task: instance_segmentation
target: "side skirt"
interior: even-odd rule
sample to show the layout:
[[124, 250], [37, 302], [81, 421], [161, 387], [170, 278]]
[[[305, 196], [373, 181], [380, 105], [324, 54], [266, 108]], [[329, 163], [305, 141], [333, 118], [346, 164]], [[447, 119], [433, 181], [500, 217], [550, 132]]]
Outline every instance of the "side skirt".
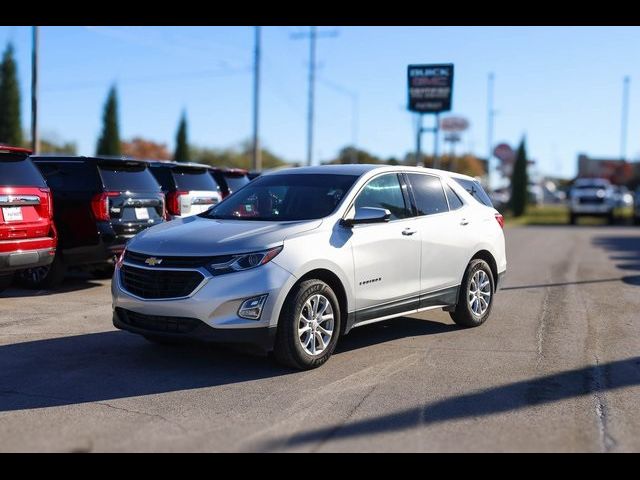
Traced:
[[456, 307], [458, 296], [459, 286], [455, 286], [440, 290], [423, 294], [405, 299], [371, 307], [348, 313], [347, 323], [344, 334], [348, 333], [352, 328], [392, 318], [437, 308]]

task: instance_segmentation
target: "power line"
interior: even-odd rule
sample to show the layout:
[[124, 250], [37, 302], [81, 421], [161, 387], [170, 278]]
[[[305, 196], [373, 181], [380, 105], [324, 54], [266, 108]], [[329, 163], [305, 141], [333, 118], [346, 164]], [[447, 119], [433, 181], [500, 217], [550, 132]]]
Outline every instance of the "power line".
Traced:
[[[169, 75], [164, 74], [161, 76], [157, 75], [151, 76], [131, 77], [117, 80], [119, 84], [143, 84], [162, 83], [185, 78], [194, 79], [220, 77], [253, 72], [253, 66], [248, 66], [243, 68], [222, 70], [211, 70]], [[74, 84], [66, 84], [63, 86], [54, 86], [43, 90], [51, 92], [56, 91], [62, 91], [97, 88], [103, 88], [105, 84], [104, 80], [92, 82], [81, 82]]]

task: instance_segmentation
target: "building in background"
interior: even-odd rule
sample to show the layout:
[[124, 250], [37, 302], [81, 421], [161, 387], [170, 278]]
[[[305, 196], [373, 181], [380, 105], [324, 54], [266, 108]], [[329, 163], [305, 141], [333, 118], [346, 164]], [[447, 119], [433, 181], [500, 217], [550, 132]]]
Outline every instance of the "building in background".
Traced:
[[620, 185], [627, 185], [640, 175], [640, 162], [630, 162], [618, 159], [613, 159], [591, 158], [585, 154], [578, 154], [578, 177], [605, 178], [609, 179], [613, 184]]

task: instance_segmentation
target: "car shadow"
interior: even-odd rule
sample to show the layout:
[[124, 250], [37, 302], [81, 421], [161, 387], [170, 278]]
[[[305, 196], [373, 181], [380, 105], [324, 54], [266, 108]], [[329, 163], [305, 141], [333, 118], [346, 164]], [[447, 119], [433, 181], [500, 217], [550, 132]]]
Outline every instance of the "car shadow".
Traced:
[[[140, 336], [120, 331], [104, 332], [26, 342], [0, 346], [0, 412], [86, 403], [217, 386], [291, 374], [305, 374], [278, 365], [270, 359], [250, 355], [237, 348], [191, 344], [164, 346], [149, 343]], [[450, 332], [461, 327], [405, 317], [387, 321], [356, 328], [338, 343], [336, 354], [408, 337]]]
[[366, 325], [352, 329], [349, 334], [340, 339], [336, 348], [336, 354], [405, 338], [422, 336], [445, 333], [463, 329], [464, 328], [453, 324], [448, 324], [427, 320], [405, 317], [400, 317]]
[[[640, 235], [636, 236], [599, 236], [593, 239], [593, 244], [610, 252], [609, 259], [618, 262], [615, 266], [619, 269], [625, 271], [640, 271]], [[640, 285], [640, 275], [629, 275], [622, 278], [623, 282], [630, 285]]]
[[150, 343], [139, 336], [119, 331], [104, 332], [33, 341], [0, 346], [0, 411], [7, 411], [78, 404], [88, 402], [102, 402], [117, 399], [215, 386], [277, 376], [293, 372], [261, 357], [254, 357], [221, 347], [190, 345], [162, 346]]
[[13, 298], [30, 297], [54, 295], [89, 289], [97, 287], [103, 286], [105, 282], [111, 282], [108, 279], [98, 280], [88, 273], [82, 272], [71, 272], [66, 275], [62, 284], [54, 289], [25, 289], [17, 285], [15, 281], [10, 288], [0, 293], [0, 298]]
[[349, 422], [343, 425], [331, 425], [269, 440], [262, 445], [261, 449], [275, 449], [356, 437], [367, 437], [383, 433], [402, 431], [448, 421], [481, 417], [515, 411], [522, 409], [595, 394], [640, 385], [640, 356], [626, 359], [610, 362], [505, 384], [490, 388], [452, 396], [438, 401], [386, 414]]

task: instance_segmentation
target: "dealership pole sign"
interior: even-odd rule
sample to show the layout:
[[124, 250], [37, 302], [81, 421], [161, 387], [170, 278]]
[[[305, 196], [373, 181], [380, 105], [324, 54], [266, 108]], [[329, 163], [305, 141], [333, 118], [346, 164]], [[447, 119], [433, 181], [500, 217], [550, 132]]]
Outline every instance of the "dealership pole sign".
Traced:
[[[423, 65], [409, 65], [407, 70], [408, 90], [408, 109], [419, 114], [418, 118], [419, 122], [417, 130], [416, 151], [416, 165], [422, 165], [421, 146], [421, 136], [424, 131], [434, 132], [434, 159], [433, 164], [434, 168], [439, 168], [438, 148], [439, 132], [439, 113], [451, 110], [452, 101], [453, 79], [454, 68], [452, 64], [425, 64]], [[435, 114], [435, 124], [433, 128], [424, 128], [422, 124], [424, 113]]]
[[421, 113], [438, 113], [451, 110], [453, 82], [453, 75], [454, 71], [453, 64], [433, 64], [429, 65], [408, 65], [408, 106], [410, 111]]

